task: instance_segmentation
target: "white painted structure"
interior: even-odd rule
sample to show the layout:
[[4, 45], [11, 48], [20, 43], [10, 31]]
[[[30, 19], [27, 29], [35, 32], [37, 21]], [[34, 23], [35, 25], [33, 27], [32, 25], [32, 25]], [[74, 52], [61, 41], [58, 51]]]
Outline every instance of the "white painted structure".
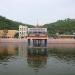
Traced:
[[36, 27], [34, 28], [28, 28], [27, 26], [19, 25], [19, 38], [24, 38], [28, 36], [46, 36], [47, 34], [47, 28]]
[[23, 38], [27, 36], [28, 27], [27, 26], [19, 25], [19, 38]]
[[37, 34], [42, 35], [43, 34], [47, 34], [47, 28], [42, 28], [36, 27], [38, 28], [28, 28], [28, 34], [35, 34], [36, 35]]

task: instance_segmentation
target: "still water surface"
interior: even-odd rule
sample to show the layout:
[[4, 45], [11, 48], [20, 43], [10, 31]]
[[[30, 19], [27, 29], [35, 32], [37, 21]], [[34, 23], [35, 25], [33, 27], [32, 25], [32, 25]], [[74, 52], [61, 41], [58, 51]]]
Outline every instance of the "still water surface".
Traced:
[[75, 75], [75, 44], [49, 44], [48, 47], [39, 47], [41, 48], [37, 47], [39, 48], [34, 47], [30, 48], [31, 47], [27, 47], [26, 43], [20, 43], [18, 44], [14, 43], [16, 44], [12, 43], [0, 43], [0, 75]]

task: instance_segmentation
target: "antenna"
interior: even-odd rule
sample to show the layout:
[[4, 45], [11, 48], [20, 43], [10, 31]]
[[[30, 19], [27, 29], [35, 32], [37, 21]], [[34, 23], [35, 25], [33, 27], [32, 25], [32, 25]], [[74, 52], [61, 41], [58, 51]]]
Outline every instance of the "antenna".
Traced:
[[39, 27], [38, 18], [37, 19], [37, 26], [35, 27]]

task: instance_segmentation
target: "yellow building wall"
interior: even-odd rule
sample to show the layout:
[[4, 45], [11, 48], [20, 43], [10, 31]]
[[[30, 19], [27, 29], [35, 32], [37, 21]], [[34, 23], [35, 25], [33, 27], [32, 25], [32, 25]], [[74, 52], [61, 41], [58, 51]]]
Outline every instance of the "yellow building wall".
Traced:
[[[5, 36], [8, 38], [13, 38], [17, 31], [18, 30], [8, 30], [8, 31]], [[0, 30], [0, 37], [1, 39], [4, 35], [4, 30]]]

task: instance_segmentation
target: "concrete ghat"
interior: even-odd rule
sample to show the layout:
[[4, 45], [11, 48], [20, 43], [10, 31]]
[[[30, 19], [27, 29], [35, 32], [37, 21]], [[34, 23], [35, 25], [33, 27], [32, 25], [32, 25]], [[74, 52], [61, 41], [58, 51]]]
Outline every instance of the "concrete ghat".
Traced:
[[0, 42], [10, 42], [8, 43], [13, 42], [27, 42], [27, 39], [23, 39], [11, 38], [0, 38]]
[[[68, 44], [66, 43], [70, 44], [68, 43], [72, 44], [70, 43], [75, 44], [75, 39], [54, 39], [50, 38], [50, 40], [49, 38], [47, 42], [50, 44], [63, 44], [65, 43]], [[25, 38], [21, 39], [13, 38], [0, 38], [0, 42], [27, 42], [27, 39]]]
[[75, 44], [75, 39], [48, 39], [48, 43], [51, 44]]

